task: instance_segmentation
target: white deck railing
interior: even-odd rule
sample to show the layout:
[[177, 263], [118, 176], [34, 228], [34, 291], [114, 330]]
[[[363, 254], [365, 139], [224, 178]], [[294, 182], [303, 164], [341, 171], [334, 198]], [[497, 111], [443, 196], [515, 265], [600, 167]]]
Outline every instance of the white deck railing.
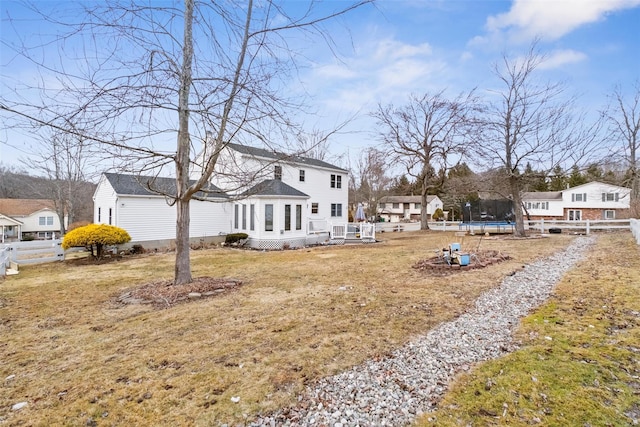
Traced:
[[352, 240], [373, 241], [376, 237], [376, 224], [363, 222], [361, 223], [353, 223], [331, 224], [331, 229], [330, 234], [331, 240]]

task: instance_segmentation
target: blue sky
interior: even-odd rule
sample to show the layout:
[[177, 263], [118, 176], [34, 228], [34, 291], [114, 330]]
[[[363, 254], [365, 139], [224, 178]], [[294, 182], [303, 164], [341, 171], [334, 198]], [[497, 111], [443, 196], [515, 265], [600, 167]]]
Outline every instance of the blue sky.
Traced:
[[[304, 119], [309, 128], [328, 129], [357, 114], [357, 118], [345, 128], [350, 132], [336, 135], [331, 140], [331, 153], [341, 157], [341, 165], [354, 162], [362, 148], [376, 144], [373, 122], [368, 115], [378, 103], [400, 105], [406, 102], [408, 95], [445, 90], [452, 96], [475, 87], [482, 93], [498, 85], [490, 67], [505, 53], [515, 57], [526, 52], [535, 36], [540, 38], [539, 49], [549, 57], [541, 66], [540, 78], [565, 81], [569, 92], [579, 95], [580, 105], [593, 113], [604, 107], [614, 86], [619, 85], [626, 91], [630, 91], [634, 82], [640, 78], [640, 0], [544, 0], [510, 1], [456, 0], [450, 1], [380, 0], [376, 5], [363, 7], [328, 25], [337, 46], [338, 59], [322, 44], [307, 46], [300, 76], [303, 87], [318, 114]], [[17, 134], [3, 127], [0, 131], [0, 164], [5, 165], [17, 164], [17, 159], [26, 155], [37, 142], [27, 134]], [[26, 64], [12, 61], [6, 46], [1, 45], [0, 73], [3, 78], [30, 74]], [[20, 9], [14, 1], [1, 2], [2, 18], [1, 38], [6, 42], [16, 37], [5, 18]], [[40, 27], [33, 22], [19, 29], [20, 37], [36, 37]], [[337, 0], [327, 2], [328, 9], [345, 4]], [[290, 6], [300, 6], [293, 0], [289, 1]]]

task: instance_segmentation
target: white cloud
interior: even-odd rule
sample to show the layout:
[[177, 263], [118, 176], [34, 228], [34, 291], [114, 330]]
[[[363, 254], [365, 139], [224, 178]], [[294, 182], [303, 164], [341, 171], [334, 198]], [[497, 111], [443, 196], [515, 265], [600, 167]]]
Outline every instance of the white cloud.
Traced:
[[372, 108], [378, 101], [390, 102], [403, 101], [409, 93], [422, 91], [431, 86], [438, 86], [437, 82], [442, 81], [444, 72], [447, 68], [446, 62], [434, 56], [431, 47], [428, 43], [414, 44], [404, 43], [392, 38], [373, 39], [366, 43], [361, 44], [356, 54], [348, 58], [342, 57], [340, 63], [323, 64], [315, 67], [311, 75], [305, 77], [305, 84], [309, 91], [315, 95], [317, 101], [324, 104], [325, 108], [332, 110], [353, 111]]
[[357, 73], [349, 68], [343, 64], [326, 64], [316, 68], [316, 73], [319, 77], [323, 78], [338, 79], [349, 79], [357, 77]]
[[486, 24], [487, 29], [492, 33], [507, 31], [514, 41], [530, 40], [534, 37], [539, 37], [546, 40], [555, 40], [583, 25], [602, 20], [610, 13], [640, 5], [640, 0], [567, 0], [555, 1], [533, 0], [515, 0], [509, 12], [489, 17]]
[[419, 45], [409, 45], [393, 40], [382, 40], [378, 45], [375, 53], [374, 54], [374, 59], [385, 61], [396, 60], [404, 58], [430, 55], [432, 51], [431, 47], [427, 42]]
[[569, 49], [565, 50], [560, 50], [552, 52], [539, 66], [540, 69], [554, 69], [562, 66], [567, 64], [571, 64], [583, 61], [587, 59], [587, 55], [582, 52], [577, 51]]

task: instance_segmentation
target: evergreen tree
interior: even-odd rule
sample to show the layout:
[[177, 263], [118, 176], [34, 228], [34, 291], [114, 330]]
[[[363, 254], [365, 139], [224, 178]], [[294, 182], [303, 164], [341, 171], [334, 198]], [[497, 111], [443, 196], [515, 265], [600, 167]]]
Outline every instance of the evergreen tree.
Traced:
[[558, 166], [554, 167], [549, 183], [548, 188], [549, 191], [561, 191], [565, 189], [568, 181], [562, 168], [558, 165]]
[[570, 175], [568, 179], [568, 183], [570, 187], [574, 187], [585, 184], [588, 182], [585, 176], [583, 175], [578, 167], [574, 165], [571, 170], [571, 171]]

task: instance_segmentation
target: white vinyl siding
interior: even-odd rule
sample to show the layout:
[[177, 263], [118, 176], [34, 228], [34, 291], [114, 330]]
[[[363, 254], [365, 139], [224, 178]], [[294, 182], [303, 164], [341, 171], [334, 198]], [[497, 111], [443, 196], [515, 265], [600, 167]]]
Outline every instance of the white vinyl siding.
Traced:
[[[158, 240], [176, 239], [176, 207], [168, 205], [163, 197], [129, 197], [123, 196], [118, 199], [118, 206], [114, 215], [114, 225], [123, 228], [129, 233], [133, 242], [140, 242]], [[216, 236], [231, 232], [231, 218], [232, 210], [229, 204], [191, 200], [190, 205], [190, 225], [189, 232], [191, 238]], [[146, 219], [142, 222], [140, 218]]]

